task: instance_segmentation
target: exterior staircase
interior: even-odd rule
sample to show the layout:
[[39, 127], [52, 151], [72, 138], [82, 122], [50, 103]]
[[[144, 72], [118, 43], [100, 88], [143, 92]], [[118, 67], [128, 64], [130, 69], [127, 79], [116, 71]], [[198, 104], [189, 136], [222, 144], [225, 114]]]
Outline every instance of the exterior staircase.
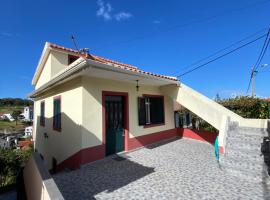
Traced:
[[264, 162], [263, 156], [261, 156], [261, 143], [263, 142], [263, 138], [268, 135], [267, 130], [265, 129], [253, 128], [243, 127], [239, 126], [237, 122], [230, 122], [228, 129], [226, 143], [226, 150], [225, 154], [221, 157], [220, 162], [221, 168], [225, 171], [232, 175], [249, 180], [259, 182], [269, 182], [269, 177], [267, 173], [266, 166]]

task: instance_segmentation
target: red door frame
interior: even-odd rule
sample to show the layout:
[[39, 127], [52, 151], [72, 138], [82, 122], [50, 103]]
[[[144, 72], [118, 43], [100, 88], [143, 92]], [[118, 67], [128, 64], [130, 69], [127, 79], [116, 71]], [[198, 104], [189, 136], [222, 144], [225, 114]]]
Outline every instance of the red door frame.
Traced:
[[[128, 93], [126, 92], [122, 92], [106, 91], [102, 91], [102, 143], [104, 146], [106, 148], [106, 121], [105, 98], [107, 96], [120, 96], [124, 97], [124, 135], [125, 133], [124, 145], [125, 151], [128, 151], [129, 132], [129, 104]], [[106, 155], [106, 149], [105, 148], [104, 154], [104, 158]]]

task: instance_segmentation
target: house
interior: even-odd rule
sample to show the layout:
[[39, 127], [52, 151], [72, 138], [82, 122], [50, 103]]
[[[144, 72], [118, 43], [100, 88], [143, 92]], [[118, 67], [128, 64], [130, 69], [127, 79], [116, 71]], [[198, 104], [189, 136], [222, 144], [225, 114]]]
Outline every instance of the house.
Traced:
[[24, 107], [23, 113], [20, 114], [20, 117], [22, 117], [23, 121], [32, 121], [33, 119], [33, 112], [32, 108], [27, 106], [28, 107]]
[[24, 133], [24, 137], [28, 137], [32, 136], [33, 131], [33, 127], [31, 126], [27, 126], [29, 127], [25, 127]]
[[160, 75], [144, 71], [136, 67], [104, 58], [82, 51], [78, 51], [50, 43], [46, 43], [32, 81], [35, 89], [29, 96], [34, 100], [34, 115], [33, 132], [34, 148], [42, 157], [47, 168], [57, 170], [67, 168], [76, 169], [82, 164], [97, 160], [118, 152], [127, 151], [152, 143], [177, 136], [183, 135], [202, 140], [212, 137], [212, 135], [205, 137], [196, 135], [191, 131], [186, 131], [175, 126], [175, 108], [180, 104], [219, 130], [219, 150], [221, 154], [225, 152], [227, 132], [231, 122], [237, 122], [240, 126], [266, 127], [268, 122], [245, 119], [228, 110], [217, 103], [183, 84], [175, 77]]
[[10, 113], [6, 113], [8, 114], [4, 114], [0, 117], [4, 120], [7, 120], [12, 122], [13, 120], [14, 122], [14, 119]]

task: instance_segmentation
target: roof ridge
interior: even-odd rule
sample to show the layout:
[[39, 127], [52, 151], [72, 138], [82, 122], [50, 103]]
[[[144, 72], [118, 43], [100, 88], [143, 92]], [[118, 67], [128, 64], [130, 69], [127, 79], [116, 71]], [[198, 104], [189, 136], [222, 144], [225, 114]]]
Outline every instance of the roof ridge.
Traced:
[[177, 81], [177, 78], [175, 77], [163, 75], [157, 74], [151, 72], [147, 72], [138, 68], [138, 67], [123, 63], [109, 59], [105, 58], [92, 54], [84, 53], [80, 52], [77, 50], [65, 47], [52, 43], [48, 43], [48, 45], [52, 48], [54, 48], [66, 51], [73, 53], [76, 53], [80, 55], [81, 56], [89, 58], [97, 61], [100, 62], [108, 64], [118, 65], [118, 67], [123, 67], [128, 70], [135, 71], [141, 73], [150, 75], [162, 78], [165, 78], [171, 80]]

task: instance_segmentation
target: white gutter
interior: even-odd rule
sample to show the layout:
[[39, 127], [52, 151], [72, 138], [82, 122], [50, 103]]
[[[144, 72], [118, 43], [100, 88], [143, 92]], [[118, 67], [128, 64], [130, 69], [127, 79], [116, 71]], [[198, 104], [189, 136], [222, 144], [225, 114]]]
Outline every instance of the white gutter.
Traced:
[[47, 90], [55, 84], [68, 77], [69, 77], [74, 74], [79, 72], [84, 69], [88, 67], [91, 67], [108, 71], [116, 72], [124, 74], [146, 78], [147, 79], [158, 80], [166, 82], [169, 84], [180, 84], [180, 82], [159, 77], [153, 76], [155, 75], [146, 74], [139, 72], [133, 71], [107, 64], [101, 63], [88, 59], [81, 59], [81, 62], [80, 62], [74, 66], [67, 69], [63, 72], [33, 92], [28, 95], [30, 98], [34, 98], [39, 94]]
[[141, 72], [135, 71], [130, 70], [122, 68], [121, 65], [119, 68], [117, 64], [116, 67], [112, 64], [106, 64], [98, 62], [88, 59], [87, 61], [91, 66], [91, 67], [108, 71], [116, 72], [129, 75], [135, 76], [142, 77], [147, 79], [158, 80], [165, 82], [166, 82], [169, 84], [179, 84], [181, 83], [177, 80], [172, 80], [155, 76], [150, 74], [145, 74]]
[[79, 63], [73, 67], [70, 68], [66, 70], [58, 76], [54, 78], [48, 82], [46, 83], [42, 86], [28, 95], [28, 97], [33, 98], [35, 98], [38, 94], [47, 90], [52, 86], [58, 82], [78, 72], [82, 70], [86, 67], [88, 66], [86, 60], [83, 59], [82, 62]]

